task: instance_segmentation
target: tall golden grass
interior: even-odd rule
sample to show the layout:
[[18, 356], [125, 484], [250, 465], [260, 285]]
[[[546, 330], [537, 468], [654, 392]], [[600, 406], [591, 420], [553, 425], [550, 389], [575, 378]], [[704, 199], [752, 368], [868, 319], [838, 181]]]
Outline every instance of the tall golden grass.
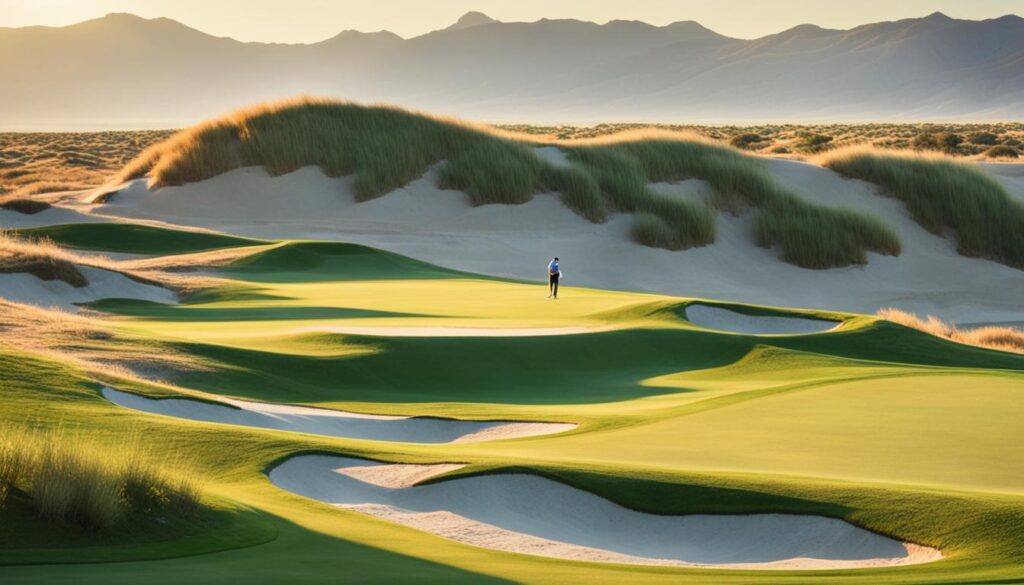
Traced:
[[88, 286], [88, 281], [79, 267], [88, 267], [117, 272], [138, 281], [165, 287], [182, 294], [188, 294], [222, 284], [224, 280], [213, 277], [188, 274], [184, 271], [217, 266], [258, 250], [251, 248], [155, 258], [146, 258], [115, 260], [105, 255], [76, 252], [58, 245], [48, 238], [22, 238], [12, 232], [0, 230], [0, 273], [31, 273], [44, 280], [60, 280], [77, 287]]
[[131, 437], [113, 446], [75, 435], [62, 428], [46, 432], [4, 426], [0, 431], [0, 495], [8, 498], [14, 489], [27, 496], [34, 511], [43, 519], [98, 530], [112, 529], [127, 515], [158, 512], [186, 516], [196, 513], [201, 506], [201, 492], [194, 479], [181, 475], [172, 475], [150, 460], [137, 437]]
[[934, 316], [928, 316], [923, 319], [912, 313], [891, 307], [881, 309], [876, 313], [879, 317], [896, 323], [961, 343], [1017, 353], [1024, 353], [1024, 330], [1005, 326], [987, 326], [965, 329], [961, 329], [949, 324]]

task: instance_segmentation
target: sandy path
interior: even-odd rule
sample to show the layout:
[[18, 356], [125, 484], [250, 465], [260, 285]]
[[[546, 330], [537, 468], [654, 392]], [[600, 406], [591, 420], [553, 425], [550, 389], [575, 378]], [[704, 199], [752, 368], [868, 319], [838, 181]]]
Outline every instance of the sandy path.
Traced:
[[566, 423], [519, 422], [501, 421], [468, 421], [452, 419], [361, 414], [335, 410], [228, 399], [222, 399], [223, 405], [188, 399], [154, 399], [105, 387], [102, 392], [103, 396], [115, 404], [138, 411], [191, 420], [330, 436], [371, 440], [421, 443], [475, 442], [543, 435], [563, 432], [574, 429], [577, 425]]
[[[138, 180], [94, 212], [124, 217], [153, 219], [189, 226], [206, 227], [253, 237], [341, 240], [362, 243], [457, 269], [492, 275], [536, 279], [552, 255], [560, 255], [571, 279], [566, 284], [624, 290], [637, 290], [763, 304], [870, 313], [881, 307], [892, 306], [957, 322], [1019, 321], [1024, 305], [1017, 291], [1024, 290], [1024, 272], [992, 262], [959, 256], [952, 241], [930, 234], [911, 220], [901, 202], [877, 195], [873, 186], [806, 163], [772, 160], [766, 163], [780, 183], [817, 202], [871, 211], [899, 229], [905, 252], [898, 258], [870, 254], [868, 266], [817, 271], [782, 263], [775, 251], [758, 247], [754, 239], [751, 214], [735, 217], [720, 213], [715, 245], [675, 252], [643, 247], [630, 241], [630, 216], [617, 216], [598, 226], [568, 211], [554, 195], [538, 195], [530, 203], [514, 206], [492, 205], [472, 207], [463, 193], [437, 189], [433, 171], [403, 188], [365, 203], [355, 203], [350, 178], [329, 178], [311, 166], [273, 179], [261, 168], [238, 169], [198, 183], [150, 192]], [[683, 197], [707, 197], [707, 187], [698, 181], [654, 185], [658, 191]], [[1021, 183], [1004, 168], [1008, 187]]]
[[935, 549], [902, 543], [841, 521], [825, 517], [772, 514], [724, 516], [710, 515], [660, 516], [632, 511], [592, 494], [545, 478], [522, 474], [475, 476], [410, 487], [414, 483], [457, 468], [455, 464], [428, 465], [390, 464], [324, 455], [301, 455], [285, 461], [270, 472], [270, 480], [282, 489], [344, 508], [371, 515], [471, 545], [500, 550], [566, 559], [653, 565], [742, 569], [833, 569], [906, 565], [938, 560], [942, 555]]

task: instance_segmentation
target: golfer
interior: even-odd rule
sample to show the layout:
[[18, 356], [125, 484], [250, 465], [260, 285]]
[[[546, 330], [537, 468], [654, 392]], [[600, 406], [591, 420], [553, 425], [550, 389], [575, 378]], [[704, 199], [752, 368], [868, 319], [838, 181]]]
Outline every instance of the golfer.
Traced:
[[558, 289], [559, 281], [561, 276], [559, 260], [559, 257], [554, 257], [548, 266], [549, 286], [549, 294], [547, 298], [553, 298], [557, 300], [558, 296]]

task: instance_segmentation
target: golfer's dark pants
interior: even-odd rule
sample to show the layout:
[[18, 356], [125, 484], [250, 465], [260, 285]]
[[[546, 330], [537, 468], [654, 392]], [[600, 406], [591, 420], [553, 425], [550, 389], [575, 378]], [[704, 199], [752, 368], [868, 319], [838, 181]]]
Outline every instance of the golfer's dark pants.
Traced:
[[552, 295], [557, 297], [558, 292], [559, 276], [556, 272], [556, 274], [549, 274], [549, 289]]

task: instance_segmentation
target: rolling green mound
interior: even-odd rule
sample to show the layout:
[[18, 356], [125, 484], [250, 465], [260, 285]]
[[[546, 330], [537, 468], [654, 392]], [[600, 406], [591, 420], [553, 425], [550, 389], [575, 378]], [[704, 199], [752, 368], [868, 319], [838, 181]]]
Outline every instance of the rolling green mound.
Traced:
[[236, 279], [262, 282], [421, 279], [456, 278], [465, 274], [396, 254], [356, 244], [328, 242], [288, 242], [242, 258], [221, 271]]
[[[958, 344], [872, 317], [567, 287], [557, 302], [545, 299], [546, 286], [459, 273], [362, 246], [285, 241], [220, 271], [231, 283], [193, 296], [180, 305], [120, 300], [94, 302], [115, 339], [174, 351], [193, 360], [192, 367], [163, 372], [164, 385], [128, 378], [114, 370], [91, 374], [58, 356], [28, 356], [1, 345], [0, 425], [44, 427], [64, 425], [112, 444], [132, 432], [157, 451], [176, 454], [165, 465], [200, 480], [211, 514], [184, 525], [144, 523], [89, 539], [31, 515], [17, 498], [0, 510], [0, 528], [26, 534], [22, 548], [45, 539], [48, 545], [20, 558], [17, 535], [0, 535], [0, 566], [27, 557], [32, 565], [0, 567], [3, 582], [158, 583], [220, 583], [241, 578], [254, 583], [308, 582], [579, 583], [1011, 583], [1024, 578], [1024, 468], [1014, 462], [1024, 460], [1024, 356]], [[837, 518], [897, 539], [941, 549], [943, 560], [914, 566], [802, 571], [745, 571], [568, 561], [470, 546], [283, 491], [269, 482], [268, 470], [297, 455], [311, 452], [403, 463], [464, 463], [468, 466], [438, 479], [510, 472], [541, 475], [607, 498], [628, 508], [656, 514], [811, 514]], [[579, 426], [558, 434], [471, 443], [422, 444], [375, 441], [205, 422], [118, 407], [101, 396], [103, 385], [150, 397], [215, 401], [229, 397], [374, 414], [487, 420], [568, 422]], [[838, 328], [818, 333], [778, 335], [739, 333], [687, 322], [686, 307], [694, 302], [747, 315], [838, 321]]]
[[49, 239], [61, 245], [84, 250], [122, 253], [164, 255], [200, 252], [218, 249], [258, 245], [265, 242], [228, 235], [160, 228], [137, 224], [117, 223], [78, 223], [22, 229], [14, 232], [19, 236], [31, 239]]

